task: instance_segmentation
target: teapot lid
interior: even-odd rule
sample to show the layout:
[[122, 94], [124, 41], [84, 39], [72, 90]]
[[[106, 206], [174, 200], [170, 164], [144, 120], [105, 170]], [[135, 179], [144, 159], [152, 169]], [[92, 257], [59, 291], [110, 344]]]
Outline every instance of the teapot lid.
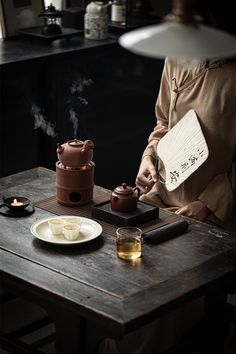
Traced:
[[119, 194], [123, 194], [127, 195], [129, 194], [133, 194], [133, 188], [127, 185], [127, 183], [122, 183], [122, 185], [115, 188], [114, 191]]
[[70, 140], [66, 143], [69, 145], [73, 147], [79, 147], [83, 146], [83, 141], [75, 139], [74, 140]]

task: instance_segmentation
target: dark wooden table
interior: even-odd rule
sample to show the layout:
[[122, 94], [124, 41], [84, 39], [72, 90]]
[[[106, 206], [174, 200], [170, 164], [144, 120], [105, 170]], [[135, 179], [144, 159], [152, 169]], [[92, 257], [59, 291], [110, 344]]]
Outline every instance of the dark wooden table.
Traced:
[[[236, 238], [210, 225], [190, 220], [189, 232], [159, 245], [143, 244], [142, 258], [136, 262], [128, 262], [117, 258], [116, 253], [114, 226], [101, 222], [105, 232], [95, 240], [72, 247], [66, 247], [45, 243], [35, 238], [30, 231], [30, 227], [35, 221], [54, 215], [37, 207], [32, 215], [25, 217], [7, 217], [0, 215], [0, 234], [1, 286], [44, 307], [54, 320], [56, 328], [56, 346], [62, 352], [84, 352], [91, 350], [89, 346], [90, 326], [96, 329], [97, 339], [107, 335], [120, 339], [127, 333], [176, 308], [181, 304], [203, 295], [206, 299], [209, 324], [209, 337], [214, 339], [211, 344], [219, 345], [216, 331], [220, 331], [221, 310], [228, 292], [234, 292], [236, 280]], [[20, 195], [28, 197], [34, 203], [55, 195], [55, 172], [42, 168], [37, 168], [0, 179], [0, 195]], [[162, 210], [156, 224], [180, 218], [172, 213]], [[91, 216], [91, 206], [87, 206], [87, 217]], [[110, 191], [96, 186], [109, 196]], [[151, 225], [139, 225], [145, 230]]]

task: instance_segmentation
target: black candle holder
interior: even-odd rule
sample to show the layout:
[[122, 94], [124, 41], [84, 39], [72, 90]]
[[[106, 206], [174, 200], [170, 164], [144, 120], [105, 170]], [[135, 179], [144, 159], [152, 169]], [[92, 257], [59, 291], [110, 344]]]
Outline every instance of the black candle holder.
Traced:
[[20, 196], [13, 196], [9, 197], [3, 197], [2, 199], [2, 203], [0, 206], [0, 212], [2, 215], [9, 216], [15, 216], [17, 217], [22, 216], [26, 216], [31, 214], [34, 212], [34, 208], [31, 204], [30, 206], [31, 201], [28, 198]]

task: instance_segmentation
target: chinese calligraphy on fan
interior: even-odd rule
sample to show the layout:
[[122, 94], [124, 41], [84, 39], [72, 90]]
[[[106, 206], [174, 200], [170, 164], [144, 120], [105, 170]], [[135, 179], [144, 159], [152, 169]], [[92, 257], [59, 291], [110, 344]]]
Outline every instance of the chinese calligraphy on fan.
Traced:
[[201, 149], [197, 149], [197, 152], [190, 155], [188, 159], [182, 163], [181, 163], [179, 168], [178, 170], [176, 169], [172, 171], [170, 171], [170, 182], [172, 183], [176, 183], [183, 173], [193, 166], [198, 162], [198, 160], [204, 157], [204, 149], [200, 150]]

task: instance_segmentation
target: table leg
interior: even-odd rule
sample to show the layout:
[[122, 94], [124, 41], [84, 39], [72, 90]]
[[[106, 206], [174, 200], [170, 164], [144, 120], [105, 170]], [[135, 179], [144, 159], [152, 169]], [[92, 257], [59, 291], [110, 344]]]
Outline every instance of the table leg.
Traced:
[[83, 336], [81, 335], [83, 331], [82, 326], [82, 322], [80, 317], [74, 313], [72, 313], [65, 308], [51, 308], [46, 310], [51, 317], [55, 325], [56, 335], [55, 343], [55, 347], [58, 353], [73, 354], [83, 353], [84, 341]]
[[100, 343], [106, 338], [111, 338], [116, 340], [121, 339], [120, 336], [115, 335], [114, 333], [109, 331], [110, 330], [103, 328], [102, 324], [98, 324], [89, 320], [84, 319], [83, 328], [85, 329], [83, 339], [84, 337], [84, 349], [83, 354], [99, 353], [98, 352]]
[[[60, 311], [55, 312], [50, 310], [52, 318], [54, 322], [56, 329], [56, 334], [55, 347], [58, 353], [67, 354], [89, 354], [97, 352], [100, 341], [108, 336], [107, 332], [101, 327], [90, 321], [78, 316], [74, 313], [70, 313], [66, 310]], [[110, 334], [111, 338], [113, 336]]]
[[227, 325], [225, 317], [225, 312], [227, 300], [227, 293], [218, 289], [213, 288], [207, 292], [205, 299], [205, 312], [203, 324], [204, 328], [204, 334], [203, 353], [218, 353], [216, 354], [224, 353], [224, 343], [227, 333]]

